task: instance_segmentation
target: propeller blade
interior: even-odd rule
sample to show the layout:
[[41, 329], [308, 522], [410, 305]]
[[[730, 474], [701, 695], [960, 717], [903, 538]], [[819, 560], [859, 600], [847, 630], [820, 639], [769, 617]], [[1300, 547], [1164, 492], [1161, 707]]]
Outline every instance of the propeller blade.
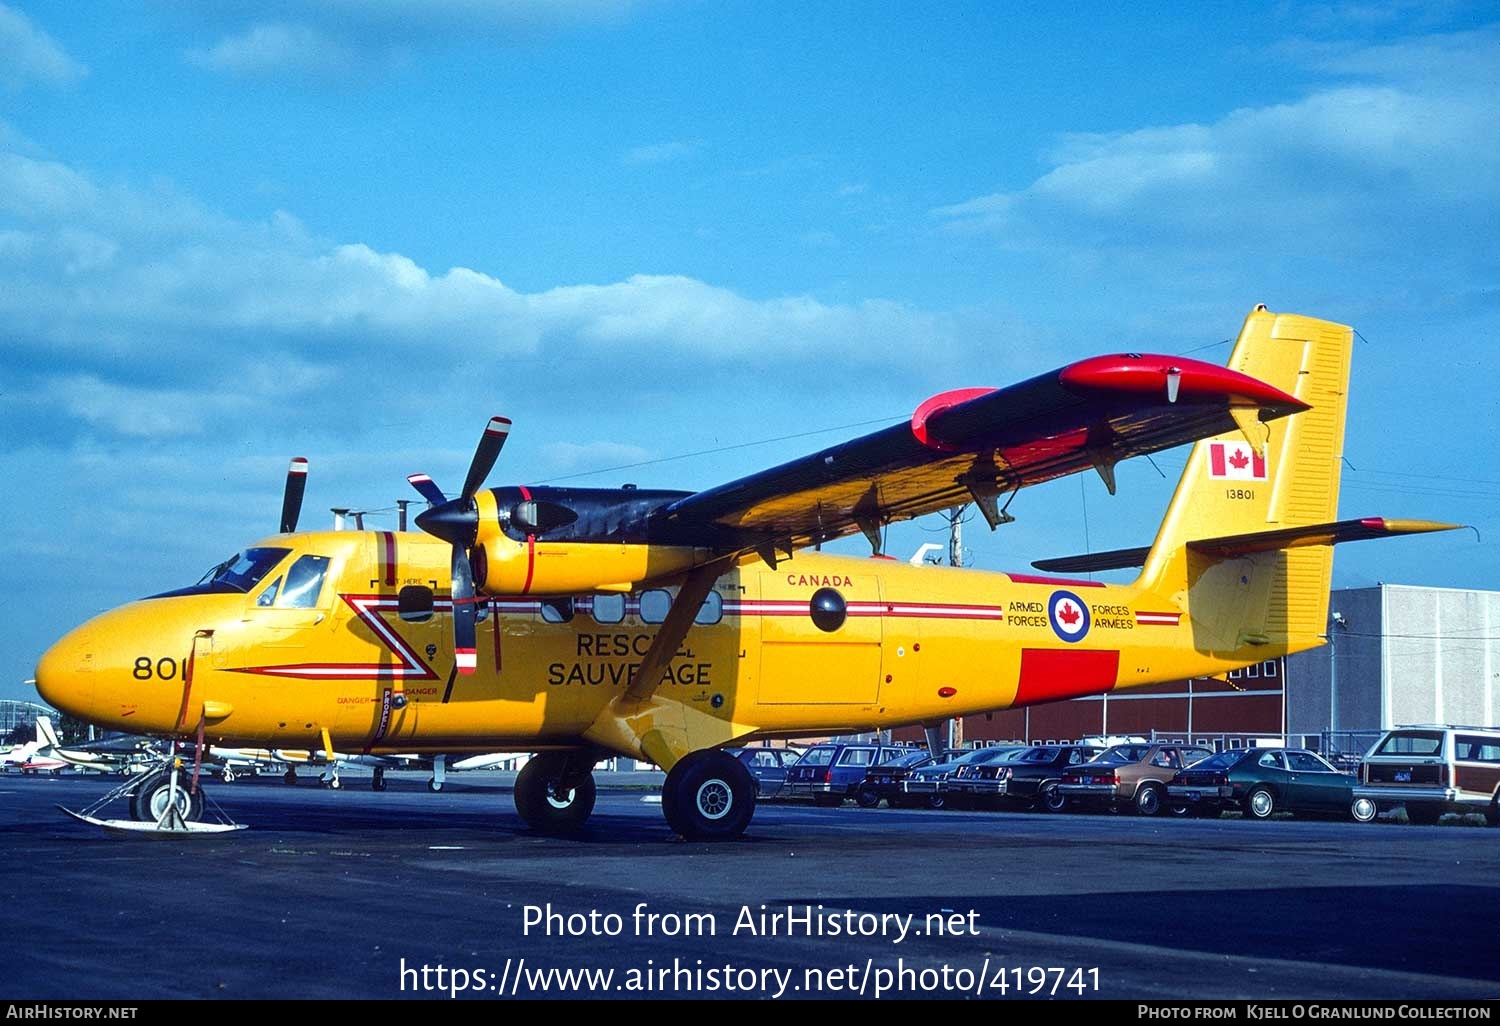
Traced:
[[432, 506], [437, 506], [447, 501], [446, 497], [429, 475], [419, 473], [408, 476], [407, 480], [423, 497]]
[[280, 528], [280, 533], [291, 533], [296, 530], [306, 485], [307, 459], [298, 456], [291, 461], [286, 480]]
[[466, 499], [472, 499], [496, 462], [511, 427], [511, 421], [507, 418], [497, 416], [490, 420], [473, 457], [461, 494]]
[[455, 663], [458, 673], [466, 675], [473, 674], [476, 669], [476, 603], [469, 559], [462, 546], [454, 545], [452, 549], [451, 566], [451, 587], [454, 636]]

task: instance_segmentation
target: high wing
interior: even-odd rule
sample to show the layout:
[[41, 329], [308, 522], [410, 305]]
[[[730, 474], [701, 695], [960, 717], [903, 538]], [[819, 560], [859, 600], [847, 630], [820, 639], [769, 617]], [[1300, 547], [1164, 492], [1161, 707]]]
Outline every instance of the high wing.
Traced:
[[1115, 463], [1237, 429], [1258, 449], [1266, 439], [1257, 424], [1308, 409], [1305, 403], [1256, 379], [1224, 367], [1173, 356], [1126, 354], [1086, 359], [1006, 388], [957, 390], [931, 397], [903, 422], [788, 463], [673, 501], [659, 515], [666, 529], [714, 526], [775, 563], [776, 555], [862, 530], [879, 552], [881, 526], [975, 501], [992, 527], [1010, 519], [997, 500], [1022, 488], [1088, 469], [1097, 470], [1113, 493]]

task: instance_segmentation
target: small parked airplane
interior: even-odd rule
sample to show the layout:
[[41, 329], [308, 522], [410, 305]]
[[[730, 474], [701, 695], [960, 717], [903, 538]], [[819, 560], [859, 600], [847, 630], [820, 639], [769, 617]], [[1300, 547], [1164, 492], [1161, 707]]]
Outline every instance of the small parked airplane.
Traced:
[[[1373, 517], [1336, 520], [1353, 330], [1341, 324], [1257, 307], [1248, 315], [1226, 368], [1179, 356], [1120, 353], [1083, 359], [1009, 387], [959, 389], [928, 398], [907, 420], [779, 466], [701, 491], [511, 486], [482, 489], [511, 428], [505, 417], [490, 420], [457, 496], [448, 496], [424, 473], [408, 478], [431, 506], [416, 519], [421, 532], [297, 532], [307, 461], [291, 464], [279, 531], [232, 556], [198, 584], [110, 610], [59, 640], [37, 664], [37, 688], [52, 705], [92, 722], [218, 745], [261, 745], [380, 755], [536, 752], [515, 780], [515, 808], [533, 829], [562, 832], [581, 829], [595, 805], [594, 765], [617, 754], [665, 768], [662, 810], [675, 833], [704, 840], [739, 836], [749, 826], [757, 795], [753, 777], [725, 748], [765, 740], [867, 732], [1231, 671], [1324, 643], [1335, 544], [1450, 528], [1457, 525]], [[1193, 450], [1152, 545], [1035, 564], [1043, 575], [911, 565], [882, 553], [885, 525], [974, 503], [992, 529], [1015, 518], [1007, 510], [1020, 490], [1075, 473], [1096, 471], [1113, 494], [1117, 462], [1193, 443]], [[874, 559], [816, 551], [826, 541], [862, 533]], [[1140, 566], [1131, 584], [1052, 576]]]

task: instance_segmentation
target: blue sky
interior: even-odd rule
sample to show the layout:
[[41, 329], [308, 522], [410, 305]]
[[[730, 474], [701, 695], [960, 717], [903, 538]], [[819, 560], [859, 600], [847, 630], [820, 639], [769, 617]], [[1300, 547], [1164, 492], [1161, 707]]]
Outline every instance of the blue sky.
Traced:
[[[302, 526], [324, 527], [334, 506], [391, 511], [417, 470], [455, 489], [489, 415], [516, 423], [491, 482], [706, 488], [904, 417], [936, 390], [1012, 382], [1086, 356], [1129, 349], [1219, 360], [1253, 304], [1337, 320], [1358, 328], [1341, 512], [1471, 523], [1478, 531], [1340, 547], [1335, 584], [1500, 588], [1496, 337], [1500, 322], [1500, 17], [1490, 3], [749, 3], [690, 0], [343, 0], [0, 2], [0, 458], [11, 497], [0, 557], [8, 629], [0, 634], [0, 697], [35, 697], [23, 683], [44, 647], [82, 619], [132, 598], [193, 582], [207, 566], [275, 530], [288, 458], [312, 462]], [[1116, 497], [1094, 477], [1057, 481], [1016, 498], [1018, 521], [992, 534], [976, 519], [964, 531], [971, 564], [1024, 571], [1033, 559], [1149, 542], [1183, 458], [1177, 452], [1120, 467]], [[947, 539], [940, 517], [890, 529], [893, 555]]]

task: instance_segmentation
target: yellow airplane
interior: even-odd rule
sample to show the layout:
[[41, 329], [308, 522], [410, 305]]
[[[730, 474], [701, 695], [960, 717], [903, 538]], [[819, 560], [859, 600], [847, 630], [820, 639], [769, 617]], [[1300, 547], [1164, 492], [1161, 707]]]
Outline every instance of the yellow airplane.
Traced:
[[[292, 462], [279, 533], [242, 550], [194, 586], [128, 604], [77, 627], [40, 658], [37, 688], [57, 709], [105, 726], [213, 744], [376, 754], [534, 752], [515, 784], [516, 811], [537, 831], [577, 831], [595, 805], [594, 764], [616, 753], [666, 768], [662, 807], [673, 831], [697, 840], [739, 836], [751, 821], [757, 788], [745, 767], [720, 749], [759, 739], [827, 735], [895, 727], [1228, 671], [1324, 643], [1334, 543], [1458, 526], [1376, 518], [1336, 521], [1352, 329], [1258, 307], [1249, 314], [1226, 368], [1172, 355], [1116, 354], [1085, 359], [1010, 387], [955, 390], [924, 401], [907, 421], [707, 491], [483, 486], [510, 429], [504, 417], [489, 422], [459, 494], [450, 498], [423, 474], [408, 479], [429, 502], [414, 531], [296, 532], [307, 462]], [[1191, 443], [1193, 450], [1153, 545], [1037, 564], [1040, 575], [910, 565], [880, 554], [884, 525], [973, 502], [994, 529], [1019, 489], [1080, 471], [1098, 471], [1112, 493], [1117, 461]], [[1128, 586], [1048, 576], [1141, 565]], [[820, 553], [821, 543], [861, 531], [875, 558]], [[141, 789], [169, 786], [158, 774]], [[180, 798], [187, 815], [203, 804]]]

